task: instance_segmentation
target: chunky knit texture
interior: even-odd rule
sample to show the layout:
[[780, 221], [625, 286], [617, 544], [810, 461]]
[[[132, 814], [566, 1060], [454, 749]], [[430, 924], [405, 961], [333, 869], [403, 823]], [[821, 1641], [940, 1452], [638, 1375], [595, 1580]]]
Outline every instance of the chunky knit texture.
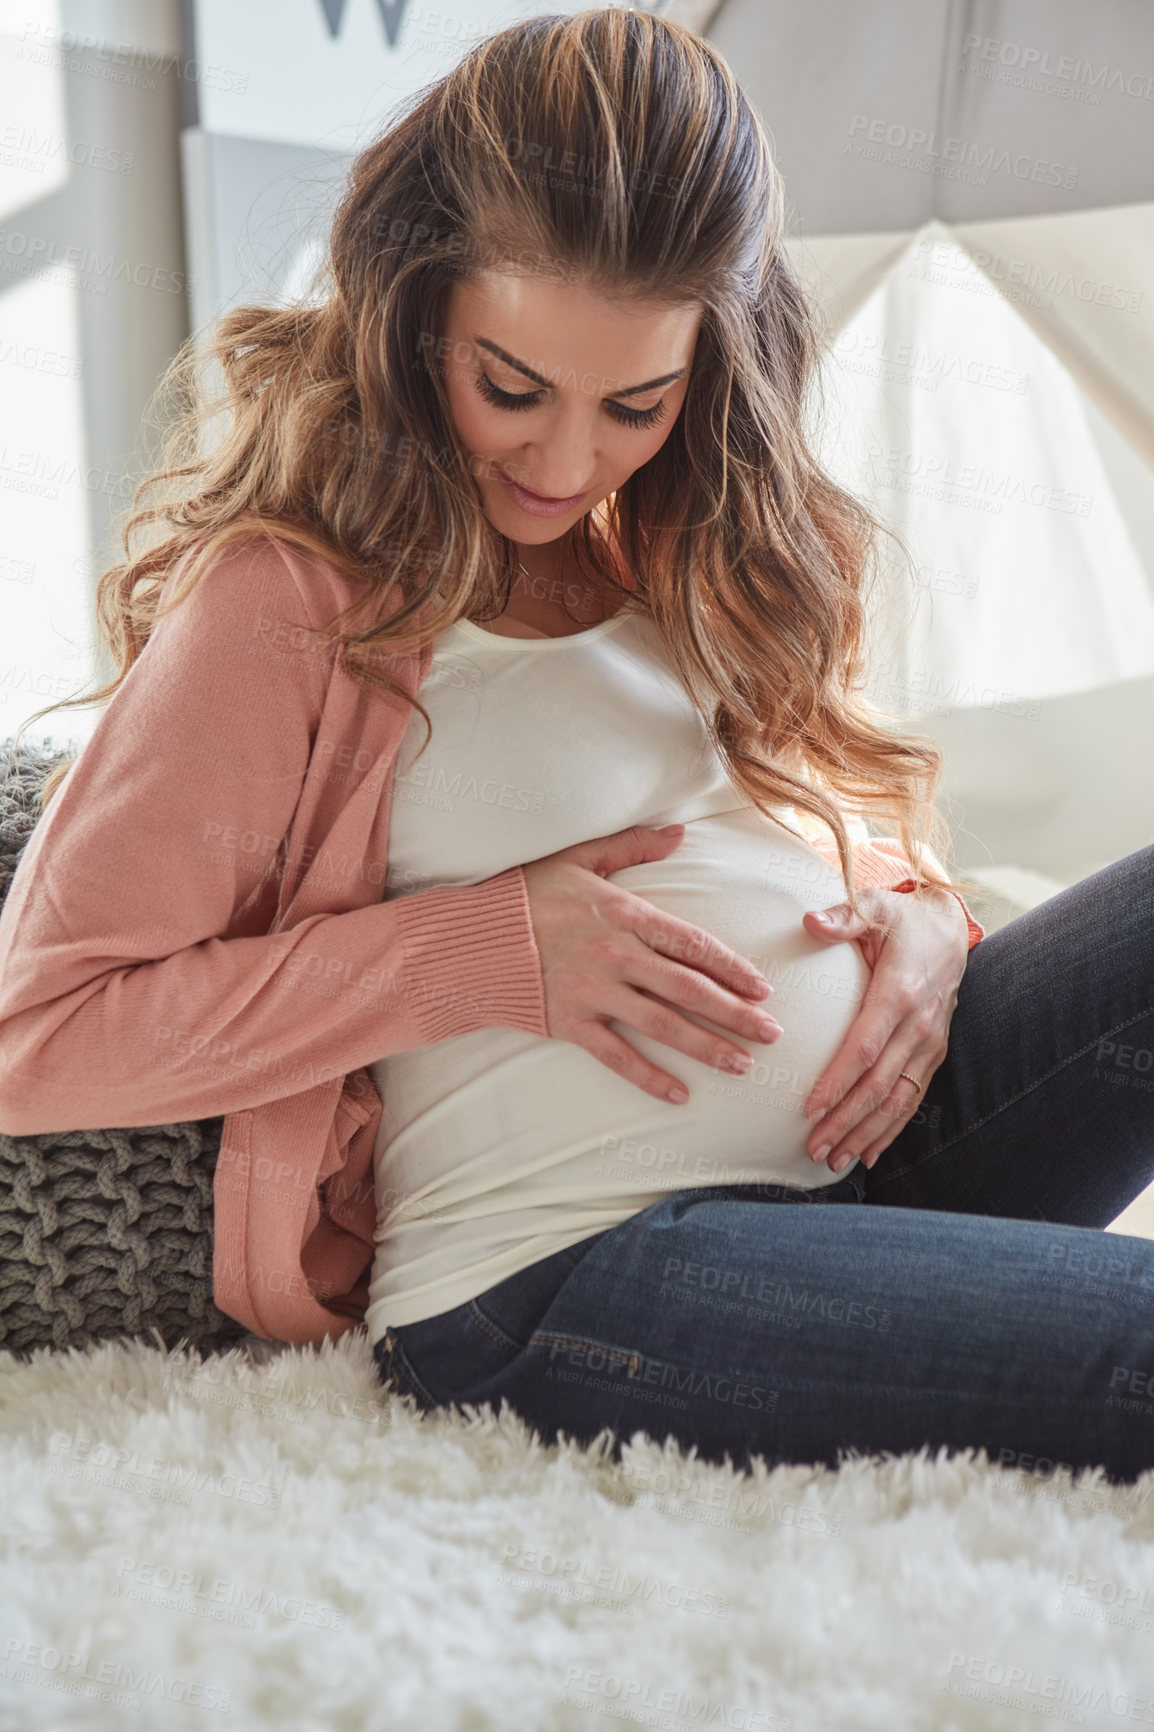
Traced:
[[[213, 1180], [224, 1120], [220, 1117], [156, 1126], [51, 1132], [15, 1137], [0, 1133], [0, 1349], [22, 1357], [41, 1347], [82, 1348], [100, 1340], [158, 1335], [169, 1348], [183, 1339], [202, 1348], [223, 1349], [244, 1336], [243, 1326], [221, 1313], [213, 1301]], [[18, 751], [5, 741], [0, 786], [0, 904], [37, 819], [37, 793], [45, 775], [73, 749], [22, 743]]]

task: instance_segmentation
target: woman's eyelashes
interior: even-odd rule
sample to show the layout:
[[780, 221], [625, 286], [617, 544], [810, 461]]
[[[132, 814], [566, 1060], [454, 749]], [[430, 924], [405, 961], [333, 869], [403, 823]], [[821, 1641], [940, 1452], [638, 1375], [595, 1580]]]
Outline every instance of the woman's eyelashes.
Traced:
[[[524, 393], [509, 393], [501, 390], [482, 369], [475, 378], [476, 388], [485, 399], [496, 407], [513, 410], [528, 409], [536, 406], [544, 393], [540, 391]], [[609, 400], [607, 406], [611, 414], [623, 425], [640, 428], [651, 427], [663, 418], [665, 411], [664, 401], [660, 401], [650, 409], [642, 410], [632, 409]]]

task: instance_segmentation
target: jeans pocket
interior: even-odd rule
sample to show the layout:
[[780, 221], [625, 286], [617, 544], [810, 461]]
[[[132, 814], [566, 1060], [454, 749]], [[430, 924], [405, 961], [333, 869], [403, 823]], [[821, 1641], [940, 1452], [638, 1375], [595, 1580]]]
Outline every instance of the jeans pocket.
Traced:
[[413, 1396], [424, 1411], [467, 1398], [472, 1387], [503, 1370], [523, 1349], [523, 1343], [509, 1337], [493, 1325], [474, 1299], [448, 1312], [398, 1328], [387, 1328], [377, 1350], [384, 1380], [395, 1393]]
[[429, 1411], [436, 1403], [415, 1373], [396, 1330], [386, 1328], [385, 1333], [375, 1345], [373, 1350], [382, 1383], [393, 1394], [413, 1397], [423, 1410]]
[[532, 1264], [449, 1311], [396, 1328], [387, 1329], [379, 1345], [378, 1360], [385, 1381], [400, 1393], [411, 1394], [426, 1408], [470, 1399], [469, 1392], [502, 1372], [525, 1351], [539, 1321], [546, 1314], [558, 1290], [602, 1234], [597, 1233]]

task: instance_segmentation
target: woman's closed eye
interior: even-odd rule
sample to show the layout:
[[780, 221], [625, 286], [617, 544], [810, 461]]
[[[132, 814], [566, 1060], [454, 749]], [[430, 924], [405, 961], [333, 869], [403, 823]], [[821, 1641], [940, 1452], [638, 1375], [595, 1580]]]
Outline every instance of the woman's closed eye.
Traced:
[[[482, 369], [475, 378], [477, 388], [483, 397], [494, 406], [511, 410], [528, 409], [538, 405], [544, 394], [541, 390], [525, 393], [508, 393], [496, 385]], [[609, 400], [606, 405], [612, 415], [624, 425], [641, 428], [652, 427], [664, 417], [665, 405], [663, 400], [647, 410], [637, 410]]]

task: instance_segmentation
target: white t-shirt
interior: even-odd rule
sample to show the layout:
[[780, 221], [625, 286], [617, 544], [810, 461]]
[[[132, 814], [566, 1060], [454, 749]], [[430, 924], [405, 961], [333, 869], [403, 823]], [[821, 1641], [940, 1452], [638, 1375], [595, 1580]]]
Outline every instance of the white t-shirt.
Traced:
[[370, 1336], [450, 1310], [539, 1259], [624, 1220], [671, 1191], [712, 1184], [770, 1182], [815, 1188], [837, 1180], [807, 1156], [804, 1099], [841, 1046], [869, 979], [869, 967], [852, 941], [830, 946], [806, 935], [801, 915], [845, 899], [844, 877], [811, 846], [750, 806], [728, 777], [650, 616], [627, 608], [580, 634], [525, 640], [492, 634], [463, 619], [442, 634], [418, 696], [432, 719], [432, 740], [418, 760], [425, 724], [414, 710], [397, 759], [385, 899], [435, 886], [469, 884], [626, 826], [686, 823], [685, 839], [664, 859], [616, 871], [610, 880], [717, 937], [756, 964], [776, 988], [765, 1004], [786, 1031], [772, 1046], [732, 1036], [756, 1061], [744, 1078], [710, 1067], [615, 1020], [610, 1028], [685, 1083], [691, 1099], [682, 1107], [650, 1097], [570, 1042], [493, 1027], [388, 1056], [370, 1066], [384, 1104], [373, 1157], [378, 1231], [366, 1319]]

